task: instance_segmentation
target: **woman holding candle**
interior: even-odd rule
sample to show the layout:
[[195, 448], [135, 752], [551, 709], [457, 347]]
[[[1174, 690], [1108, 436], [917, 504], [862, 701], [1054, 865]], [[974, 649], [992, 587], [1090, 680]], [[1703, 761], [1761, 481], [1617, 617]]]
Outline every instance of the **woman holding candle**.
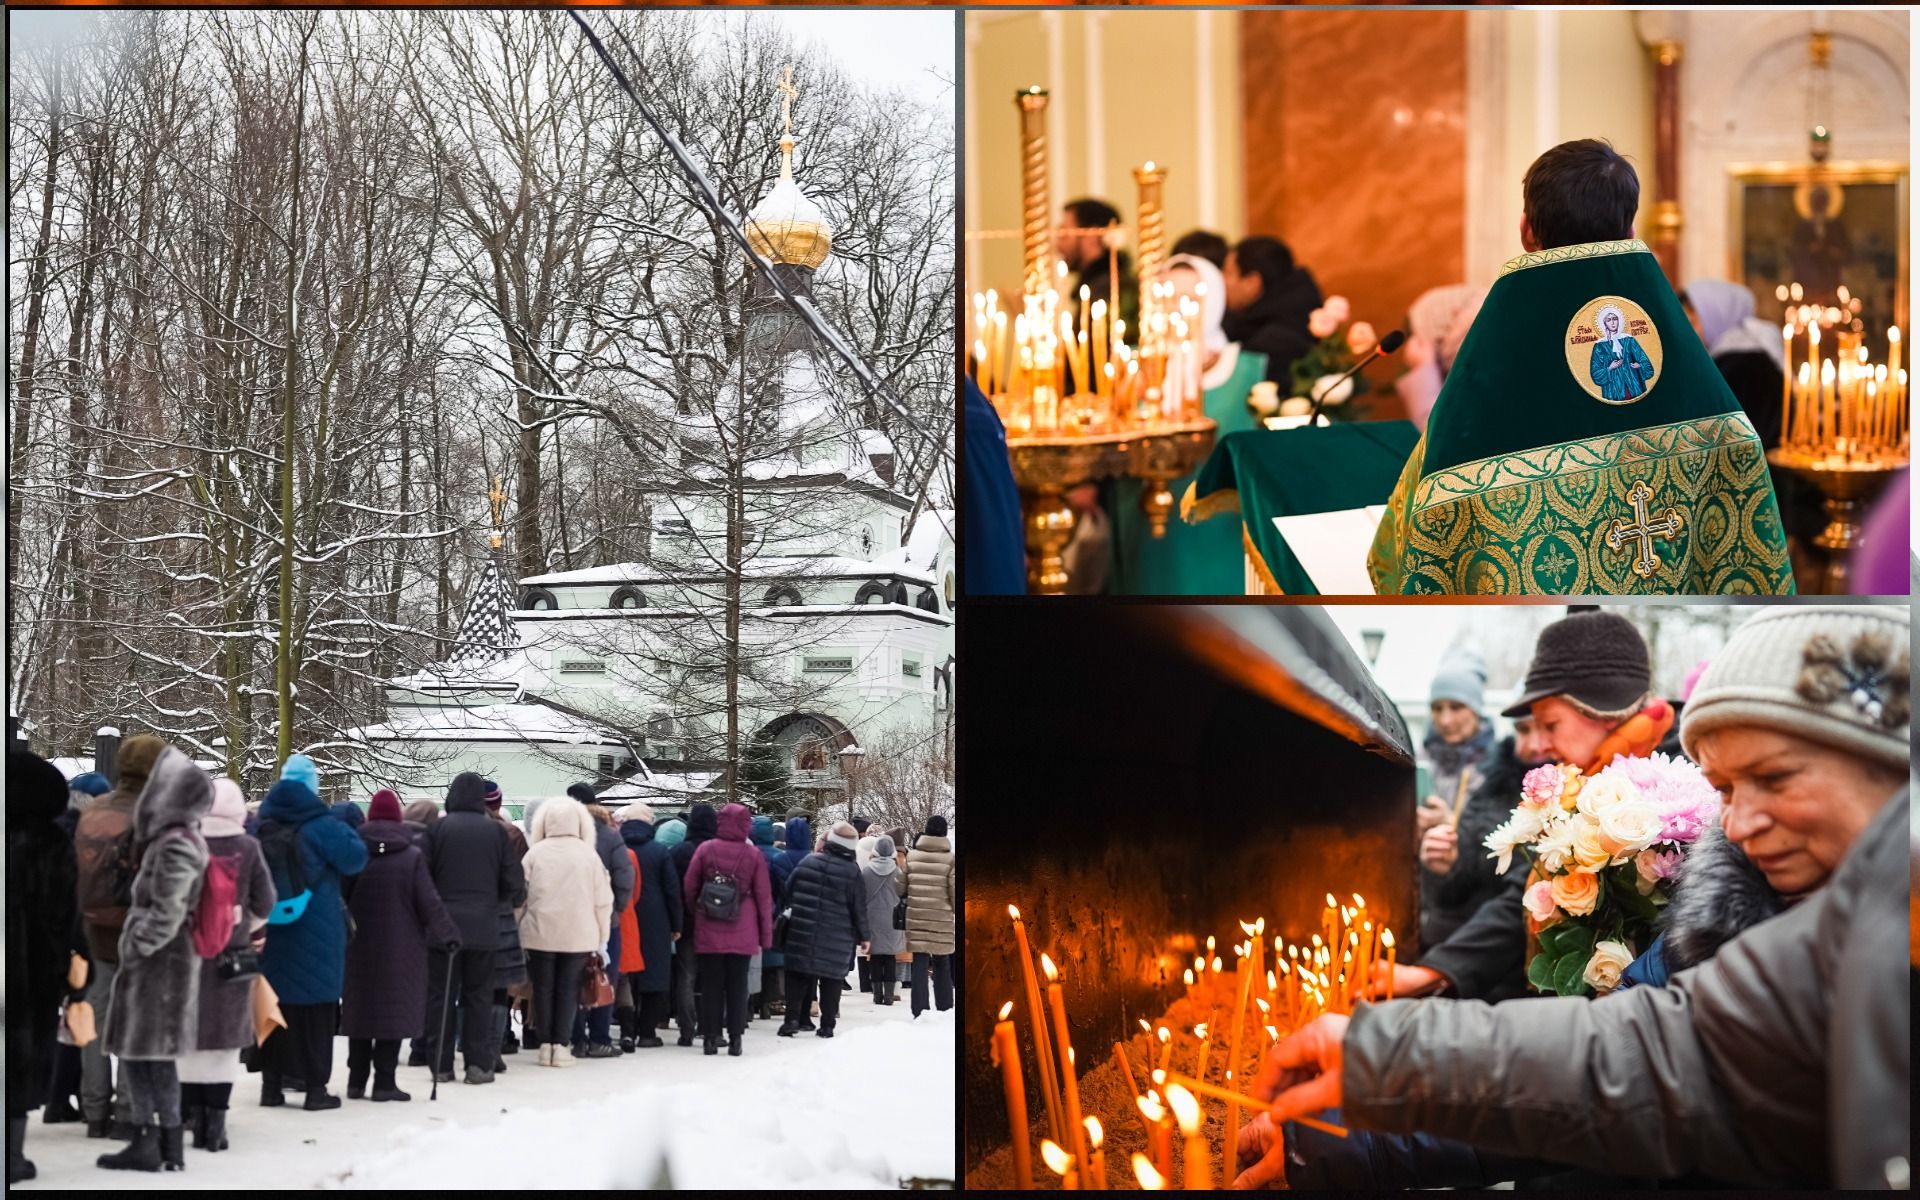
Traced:
[[[1164, 537], [1154, 538], [1139, 507], [1142, 483], [1129, 478], [1114, 488], [1114, 548], [1116, 591], [1132, 595], [1238, 595], [1244, 591], [1244, 567], [1238, 522], [1225, 520], [1188, 524], [1176, 514], [1169, 517]], [[1247, 403], [1253, 387], [1266, 375], [1266, 356], [1244, 350], [1224, 334], [1225, 282], [1218, 268], [1200, 257], [1177, 255], [1163, 265], [1159, 280], [1170, 289], [1172, 310], [1177, 314], [1182, 303], [1191, 305], [1195, 323], [1190, 331], [1192, 356], [1185, 368], [1190, 382], [1197, 377], [1205, 416], [1217, 424], [1217, 437], [1257, 427], [1257, 417]], [[1192, 480], [1191, 474], [1167, 485], [1178, 502]]]
[[1627, 987], [1601, 999], [1539, 998], [1489, 1008], [1432, 1001], [1365, 1006], [1351, 1021], [1327, 1017], [1273, 1047], [1254, 1093], [1275, 1098], [1268, 1126], [1242, 1141], [1275, 1140], [1270, 1120], [1341, 1104], [1351, 1125], [1470, 1139], [1484, 1152], [1545, 1156], [1589, 1169], [1673, 1178], [1696, 1174], [1748, 1187], [1902, 1187], [1907, 1183], [1910, 1131], [1907, 914], [1898, 907], [1909, 891], [1909, 732], [1909, 626], [1903, 610], [1838, 607], [1770, 609], [1739, 629], [1696, 684], [1684, 729], [1685, 746], [1725, 797], [1719, 820], [1726, 845], [1687, 861], [1661, 953], [1666, 985]]

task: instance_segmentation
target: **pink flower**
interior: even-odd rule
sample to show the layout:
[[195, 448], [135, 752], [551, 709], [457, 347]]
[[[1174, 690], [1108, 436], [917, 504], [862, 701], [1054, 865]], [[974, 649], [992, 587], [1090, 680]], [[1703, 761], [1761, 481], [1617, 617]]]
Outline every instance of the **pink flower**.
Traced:
[[1337, 332], [1342, 320], [1333, 316], [1328, 308], [1316, 308], [1310, 313], [1308, 321], [1310, 334], [1316, 338], [1325, 338]]
[[1523, 898], [1524, 907], [1537, 923], [1544, 924], [1553, 918], [1556, 908], [1552, 895], [1552, 886], [1549, 880], [1541, 880], [1527, 889]]
[[1635, 856], [1633, 860], [1638, 877], [1637, 890], [1643, 895], [1649, 894], [1656, 885], [1672, 878], [1677, 871], [1682, 860], [1681, 854], [1677, 851], [1663, 851], [1650, 846]]
[[1523, 792], [1522, 807], [1543, 807], [1551, 803], [1557, 803], [1563, 792], [1565, 772], [1559, 764], [1547, 764], [1530, 770], [1523, 779]]
[[1348, 300], [1344, 296], [1334, 295], [1327, 298], [1324, 303], [1324, 309], [1335, 318], [1336, 324], [1343, 324], [1349, 320], [1351, 312]]
[[1375, 330], [1369, 323], [1362, 321], [1352, 323], [1348, 331], [1347, 342], [1349, 351], [1357, 357], [1367, 354], [1373, 349], [1377, 341]]
[[1656, 752], [1645, 758], [1618, 758], [1612, 769], [1623, 772], [1637, 787], [1645, 801], [1651, 803], [1663, 822], [1659, 841], [1683, 844], [1693, 843], [1706, 828], [1718, 820], [1720, 796], [1694, 763]]

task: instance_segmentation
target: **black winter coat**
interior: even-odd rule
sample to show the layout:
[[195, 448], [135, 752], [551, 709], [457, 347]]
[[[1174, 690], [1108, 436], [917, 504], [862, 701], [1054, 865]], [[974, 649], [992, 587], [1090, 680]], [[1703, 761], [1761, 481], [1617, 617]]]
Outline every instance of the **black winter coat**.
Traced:
[[1243, 349], [1265, 355], [1267, 359], [1267, 379], [1278, 383], [1282, 396], [1287, 395], [1292, 385], [1291, 366], [1315, 344], [1308, 327], [1308, 315], [1322, 304], [1321, 292], [1311, 274], [1304, 268], [1296, 267], [1293, 273], [1243, 311], [1226, 314], [1223, 330], [1229, 339], [1239, 343]]
[[453, 921], [467, 950], [494, 949], [500, 944], [502, 908], [525, 904], [526, 887], [521, 865], [511, 849], [506, 829], [488, 813], [484, 800], [484, 781], [477, 775], [462, 772], [450, 786], [445, 814], [428, 832], [428, 866], [433, 886]]
[[369, 863], [360, 875], [347, 880], [343, 890], [357, 931], [347, 950], [340, 1032], [348, 1037], [391, 1039], [420, 1036], [426, 1008], [427, 950], [460, 941], [459, 932], [434, 888], [424, 855], [412, 845], [411, 833], [403, 823], [370, 820], [357, 830], [369, 851]]
[[864, 888], [853, 849], [829, 843], [826, 851], [809, 855], [794, 871], [789, 881], [786, 899], [792, 910], [783, 951], [786, 969], [833, 979], [843, 979], [853, 966], [856, 945], [869, 940]]
[[[638, 863], [640, 890], [635, 910], [645, 968], [627, 974], [642, 993], [663, 993], [670, 990], [671, 968], [675, 950], [673, 935], [684, 928], [680, 876], [673, 863], [673, 848], [655, 841], [653, 824], [638, 819], [622, 823], [620, 831], [624, 844], [631, 848]], [[623, 950], [623, 965], [631, 960]]]
[[1528, 867], [1519, 855], [1502, 876], [1482, 845], [1487, 834], [1507, 819], [1519, 801], [1521, 782], [1528, 768], [1516, 758], [1514, 738], [1500, 740], [1479, 770], [1481, 781], [1463, 806], [1458, 835], [1458, 854], [1452, 869], [1444, 877], [1421, 868], [1421, 939], [1428, 949], [1415, 963], [1440, 971], [1454, 984], [1448, 995], [1494, 1002], [1525, 995], [1526, 929], [1521, 900]]
[[13, 749], [8, 751], [6, 791], [7, 853], [6, 956], [7, 960], [6, 1067], [7, 1115], [17, 1117], [43, 1104], [60, 1007], [65, 994], [69, 954], [84, 947], [77, 909], [77, 876], [72, 842], [55, 822], [67, 806], [66, 782], [51, 764], [27, 751]]
[[613, 892], [613, 905], [614, 921], [617, 926], [619, 914], [625, 910], [633, 888], [633, 862], [625, 852], [625, 844], [618, 830], [595, 821], [595, 848], [608, 872]]
[[[692, 805], [686, 819], [687, 831], [685, 839], [669, 848], [677, 879], [684, 881], [694, 854], [700, 844], [718, 835], [717, 811], [704, 801]], [[684, 908], [683, 936], [691, 937], [697, 915], [694, 909]]]

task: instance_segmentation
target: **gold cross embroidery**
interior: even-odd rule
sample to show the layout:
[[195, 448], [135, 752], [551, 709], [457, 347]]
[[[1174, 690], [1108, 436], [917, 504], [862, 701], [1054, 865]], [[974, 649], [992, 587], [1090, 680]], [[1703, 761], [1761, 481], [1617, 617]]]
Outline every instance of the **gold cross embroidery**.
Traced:
[[1681, 517], [1676, 509], [1669, 508], [1663, 517], [1649, 521], [1647, 507], [1655, 494], [1644, 480], [1634, 482], [1626, 498], [1634, 510], [1635, 520], [1629, 523], [1616, 519], [1610, 523], [1604, 538], [1609, 550], [1620, 551], [1630, 539], [1636, 544], [1631, 569], [1642, 579], [1651, 578], [1660, 565], [1653, 548], [1654, 538], [1670, 539], [1678, 536], [1682, 526]]
[[799, 94], [792, 81], [793, 67], [789, 64], [784, 67], [783, 79], [775, 85], [777, 90], [783, 93], [783, 110], [784, 132], [790, 135], [792, 126], [791, 113], [791, 103]]

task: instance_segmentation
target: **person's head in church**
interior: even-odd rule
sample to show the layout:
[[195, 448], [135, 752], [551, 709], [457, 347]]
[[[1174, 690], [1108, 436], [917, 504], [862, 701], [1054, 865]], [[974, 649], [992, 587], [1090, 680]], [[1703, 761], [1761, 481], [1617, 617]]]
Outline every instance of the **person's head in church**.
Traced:
[[1191, 255], [1178, 254], [1170, 258], [1158, 274], [1157, 281], [1171, 284], [1176, 308], [1182, 300], [1192, 299], [1202, 313], [1200, 322], [1204, 347], [1204, 366], [1211, 366], [1224, 349], [1227, 342], [1223, 326], [1225, 314], [1225, 288], [1222, 273], [1206, 260]]
[[1640, 186], [1634, 167], [1605, 140], [1583, 139], [1560, 144], [1542, 154], [1530, 165], [1523, 181], [1524, 210], [1520, 233], [1523, 248], [1529, 252], [1580, 244], [1629, 239], [1633, 236]]
[[1513, 718], [1514, 753], [1517, 760], [1527, 767], [1542, 765], [1552, 761], [1552, 746], [1530, 712]]
[[1264, 296], [1276, 293], [1295, 267], [1294, 258], [1289, 248], [1279, 239], [1257, 235], [1244, 238], [1233, 247], [1223, 268], [1228, 311], [1240, 312], [1258, 303]]
[[1472, 740], [1483, 725], [1485, 667], [1479, 656], [1469, 651], [1455, 650], [1444, 656], [1430, 687], [1430, 715], [1434, 732], [1448, 745], [1458, 745]]
[[1055, 250], [1071, 271], [1080, 272], [1106, 255], [1107, 249], [1103, 242], [1104, 231], [1120, 224], [1120, 214], [1111, 204], [1095, 198], [1081, 198], [1069, 202], [1063, 208], [1055, 238]]
[[1521, 696], [1502, 713], [1508, 717], [1530, 716], [1535, 724], [1534, 752], [1544, 748], [1550, 760], [1587, 767], [1609, 735], [1641, 711], [1651, 696], [1651, 665], [1648, 647], [1638, 630], [1625, 617], [1609, 612], [1581, 612], [1545, 627], [1539, 636]]
[[1173, 256], [1187, 255], [1205, 260], [1223, 271], [1230, 252], [1230, 245], [1224, 236], [1208, 230], [1196, 229], [1185, 234], [1174, 243], [1171, 252]]

